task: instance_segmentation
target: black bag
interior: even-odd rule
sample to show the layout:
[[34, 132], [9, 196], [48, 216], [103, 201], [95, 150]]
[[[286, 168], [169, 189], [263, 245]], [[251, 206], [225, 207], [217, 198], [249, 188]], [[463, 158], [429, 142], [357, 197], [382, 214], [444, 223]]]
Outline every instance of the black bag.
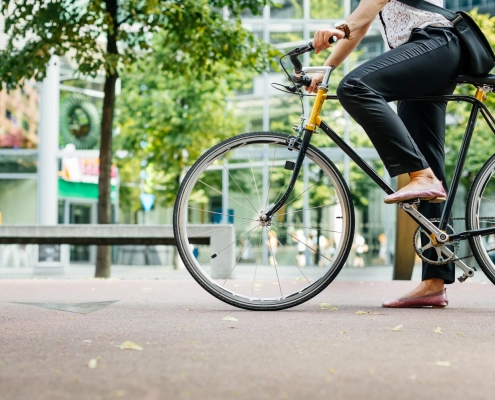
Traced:
[[424, 0], [398, 0], [402, 3], [415, 8], [443, 15], [446, 18], [451, 21], [458, 35], [462, 40], [466, 48], [469, 52], [470, 58], [469, 68], [466, 74], [474, 76], [481, 76], [488, 75], [495, 65], [495, 57], [494, 52], [484, 34], [472, 18], [466, 12], [454, 12], [435, 5]]

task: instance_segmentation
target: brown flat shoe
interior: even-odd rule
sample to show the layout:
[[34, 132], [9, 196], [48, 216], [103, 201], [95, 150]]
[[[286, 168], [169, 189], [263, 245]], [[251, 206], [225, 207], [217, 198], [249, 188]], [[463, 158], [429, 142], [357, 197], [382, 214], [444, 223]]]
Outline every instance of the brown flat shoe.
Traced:
[[396, 299], [386, 300], [382, 303], [382, 307], [387, 308], [407, 308], [424, 307], [443, 308], [448, 305], [448, 301], [446, 293], [446, 288], [441, 291], [429, 295], [414, 297], [405, 297]]
[[446, 199], [446, 193], [441, 183], [432, 185], [426, 186], [415, 189], [396, 192], [390, 195], [385, 196], [384, 201], [387, 204], [392, 204], [415, 199], [424, 200], [437, 203], [440, 202], [444, 202]]

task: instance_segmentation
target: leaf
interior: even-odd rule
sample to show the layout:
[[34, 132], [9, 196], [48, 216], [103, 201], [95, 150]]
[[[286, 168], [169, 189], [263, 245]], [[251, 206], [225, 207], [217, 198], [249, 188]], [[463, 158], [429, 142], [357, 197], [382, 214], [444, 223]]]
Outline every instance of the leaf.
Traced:
[[370, 312], [358, 311], [357, 310], [356, 315], [365, 315], [369, 313]]
[[143, 349], [141, 346], [131, 341], [126, 341], [121, 344], [122, 345], [117, 346], [119, 349], [124, 350], [135, 350], [142, 351]]
[[97, 359], [90, 359], [88, 363], [88, 368], [92, 369], [96, 369], [97, 367], [97, 361], [98, 363]]
[[230, 316], [227, 316], [223, 318], [223, 320], [228, 321], [239, 321], [235, 318]]
[[438, 366], [450, 367], [451, 365], [452, 364], [448, 361], [436, 361], [434, 364]]
[[330, 374], [335, 374], [336, 372], [337, 371], [333, 368], [329, 368], [328, 371]]
[[403, 325], [399, 325], [393, 328], [392, 327], [392, 331], [402, 331]]
[[331, 304], [327, 303], [320, 303], [320, 309], [325, 310], [337, 310], [338, 308], [334, 306], [332, 308]]
[[445, 333], [441, 331], [443, 330], [439, 327], [438, 327], [434, 329], [434, 333], [442, 334]]

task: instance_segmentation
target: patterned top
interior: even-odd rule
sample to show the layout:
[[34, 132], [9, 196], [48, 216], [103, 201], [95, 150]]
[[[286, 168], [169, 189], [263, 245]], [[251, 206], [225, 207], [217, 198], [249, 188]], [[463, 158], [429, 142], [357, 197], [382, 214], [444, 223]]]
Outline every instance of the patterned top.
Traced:
[[[452, 23], [442, 15], [418, 9], [404, 4], [397, 0], [389, 0], [389, 2], [380, 12], [377, 16], [381, 33], [388, 48], [395, 48], [407, 42], [413, 28], [418, 28], [422, 29], [428, 26], [445, 27], [452, 27]], [[438, 6], [443, 6], [443, 0], [425, 0]]]

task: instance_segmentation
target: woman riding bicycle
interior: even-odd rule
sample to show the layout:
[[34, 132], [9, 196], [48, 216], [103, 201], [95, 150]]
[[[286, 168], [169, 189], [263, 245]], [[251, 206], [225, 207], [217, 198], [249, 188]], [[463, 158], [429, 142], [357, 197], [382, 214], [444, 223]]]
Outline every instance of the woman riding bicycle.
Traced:
[[[418, 210], [428, 219], [441, 217], [445, 196], [446, 181], [444, 169], [444, 150], [446, 101], [417, 102], [401, 100], [420, 96], [453, 94], [456, 84], [451, 80], [463, 72], [464, 49], [450, 22], [441, 15], [417, 9], [406, 5], [397, 0], [361, 0], [359, 6], [345, 21], [337, 23], [334, 29], [319, 30], [315, 33], [313, 45], [317, 53], [330, 47], [329, 40], [334, 35], [340, 40], [325, 63], [336, 67], [344, 61], [360, 42], [376, 17], [389, 51], [361, 65], [345, 76], [339, 85], [337, 95], [343, 107], [363, 128], [371, 139], [391, 177], [406, 173], [410, 175], [410, 183], [395, 193], [385, 197], [385, 202], [389, 204], [418, 198], [422, 200]], [[383, 303], [384, 307], [446, 306], [448, 302], [444, 285], [454, 283], [454, 263], [434, 265], [423, 262], [422, 281], [419, 286], [399, 299], [388, 300]], [[324, 75], [315, 73], [307, 90], [315, 93]], [[387, 103], [392, 101], [399, 101], [397, 115]], [[426, 0], [441, 7], [443, 0]]]

